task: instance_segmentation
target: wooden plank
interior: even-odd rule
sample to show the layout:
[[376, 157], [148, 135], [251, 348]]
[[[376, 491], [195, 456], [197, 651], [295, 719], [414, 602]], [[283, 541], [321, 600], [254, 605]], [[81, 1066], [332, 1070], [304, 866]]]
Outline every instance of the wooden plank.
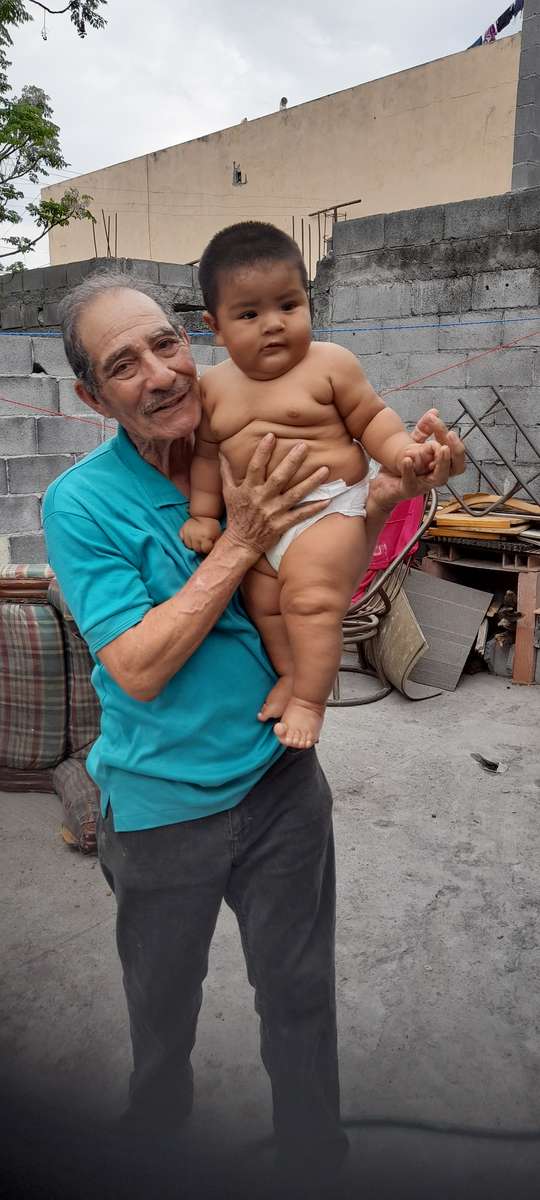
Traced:
[[536, 655], [536, 649], [534, 645], [536, 618], [536, 609], [540, 602], [540, 570], [519, 572], [518, 581], [517, 605], [519, 611], [522, 615], [516, 626], [516, 635], [512, 682], [524, 685], [532, 685], [535, 681]]

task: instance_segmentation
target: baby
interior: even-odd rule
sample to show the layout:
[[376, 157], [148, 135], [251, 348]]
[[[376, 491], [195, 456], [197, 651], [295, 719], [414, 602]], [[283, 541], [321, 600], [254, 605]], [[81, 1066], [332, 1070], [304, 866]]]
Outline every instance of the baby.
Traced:
[[414, 443], [395, 412], [383, 404], [352, 353], [336, 344], [312, 342], [306, 270], [298, 245], [281, 230], [261, 222], [244, 222], [222, 230], [211, 240], [200, 261], [199, 278], [206, 308], [205, 321], [231, 358], [205, 373], [201, 381], [202, 420], [197, 433], [191, 473], [190, 517], [180, 532], [186, 547], [207, 554], [221, 533], [222, 497], [219, 451], [228, 459], [236, 483], [243, 479], [258, 441], [270, 431], [276, 440], [268, 471], [273, 470], [296, 442], [303, 441], [309, 450], [291, 486], [324, 465], [329, 468], [328, 480], [305, 500], [328, 499], [327, 508], [287, 531], [246, 576], [243, 587], [244, 604], [259, 631], [279, 679], [265, 701], [258, 719], [279, 718], [273, 731], [284, 745], [302, 750], [318, 741], [325, 708], [341, 660], [341, 622], [369, 559], [365, 531], [368, 467], [364, 451], [398, 477], [407, 458], [418, 476], [429, 472], [434, 460], [434, 443]]

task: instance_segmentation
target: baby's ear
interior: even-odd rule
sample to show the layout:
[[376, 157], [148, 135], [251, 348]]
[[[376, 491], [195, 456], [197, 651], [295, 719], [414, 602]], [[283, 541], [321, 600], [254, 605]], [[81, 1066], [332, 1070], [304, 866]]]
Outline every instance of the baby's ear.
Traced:
[[203, 321], [215, 336], [216, 342], [219, 345], [223, 345], [224, 343], [215, 318], [209, 311], [203, 311]]

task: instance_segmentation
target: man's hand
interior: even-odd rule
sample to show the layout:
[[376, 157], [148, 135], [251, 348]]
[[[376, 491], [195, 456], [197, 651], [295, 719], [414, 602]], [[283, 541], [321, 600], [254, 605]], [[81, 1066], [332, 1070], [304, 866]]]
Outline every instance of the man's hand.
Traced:
[[305, 443], [297, 443], [267, 478], [267, 470], [275, 445], [274, 434], [267, 434], [260, 441], [249, 463], [245, 478], [238, 486], [235, 482], [229, 464], [224, 455], [220, 456], [223, 485], [223, 494], [227, 510], [227, 527], [223, 536], [229, 541], [256, 551], [261, 555], [279, 540], [283, 533], [299, 522], [322, 511], [327, 507], [330, 500], [302, 503], [310, 492], [325, 482], [329, 473], [328, 467], [321, 467], [300, 483], [288, 487], [308, 452]]
[[[435, 409], [431, 409], [420, 418], [411, 436], [413, 442], [420, 446], [426, 443], [435, 449], [431, 469], [425, 474], [418, 474], [415, 469], [415, 465], [410, 456], [404, 455], [401, 467], [401, 477], [397, 478], [382, 468], [370, 485], [370, 500], [379, 508], [388, 513], [402, 500], [425, 494], [433, 488], [445, 486], [450, 476], [462, 473], [465, 467], [465, 450], [463, 444], [454, 431], [449, 431]], [[427, 443], [427, 439], [433, 435], [435, 442]]]
[[396, 457], [396, 465], [398, 473], [402, 474], [403, 464], [407, 461], [411, 464], [416, 475], [420, 476], [424, 476], [433, 470], [438, 456], [437, 455], [436, 443], [425, 440], [423, 443], [413, 437], [413, 439], [410, 444], [405, 446], [398, 453]]
[[190, 517], [180, 529], [180, 536], [185, 546], [195, 552], [205, 555], [210, 552], [222, 533], [220, 522], [214, 518], [202, 517]]

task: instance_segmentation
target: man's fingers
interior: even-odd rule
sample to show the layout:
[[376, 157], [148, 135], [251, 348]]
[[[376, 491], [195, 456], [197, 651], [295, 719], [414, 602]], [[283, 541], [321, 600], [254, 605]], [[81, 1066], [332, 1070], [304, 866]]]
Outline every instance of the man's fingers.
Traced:
[[310, 502], [284, 512], [282, 518], [280, 519], [281, 529], [278, 535], [278, 538], [291, 527], [321, 512], [327, 507], [330, 502], [330, 497], [323, 500]]
[[326, 467], [321, 467], [299, 483], [281, 493], [284, 503], [287, 507], [301, 503], [306, 497], [326, 480], [330, 470]]
[[268, 433], [261, 438], [256, 448], [248, 465], [245, 478], [245, 482], [250, 486], [255, 486], [264, 482], [266, 478], [266, 470], [275, 445], [275, 437], [272, 433]]
[[[294, 476], [305, 457], [307, 452], [307, 448], [306, 444], [302, 442], [297, 442], [291, 449], [284, 458], [272, 472], [268, 477], [267, 482], [268, 495], [276, 495], [285, 492], [290, 481]], [[321, 473], [319, 483], [325, 477]], [[307, 494], [307, 489], [303, 494]]]
[[411, 436], [413, 441], [422, 443], [428, 439], [434, 431], [434, 426], [439, 422], [438, 409], [432, 408], [425, 413], [418, 421], [414, 430]]
[[230, 465], [227, 459], [223, 453], [219, 453], [219, 459], [220, 467], [223, 483], [225, 488], [233, 487], [235, 484]]
[[451, 431], [448, 435], [448, 443], [450, 450], [451, 461], [450, 472], [453, 475], [462, 473], [465, 468], [465, 447], [455, 432]]

